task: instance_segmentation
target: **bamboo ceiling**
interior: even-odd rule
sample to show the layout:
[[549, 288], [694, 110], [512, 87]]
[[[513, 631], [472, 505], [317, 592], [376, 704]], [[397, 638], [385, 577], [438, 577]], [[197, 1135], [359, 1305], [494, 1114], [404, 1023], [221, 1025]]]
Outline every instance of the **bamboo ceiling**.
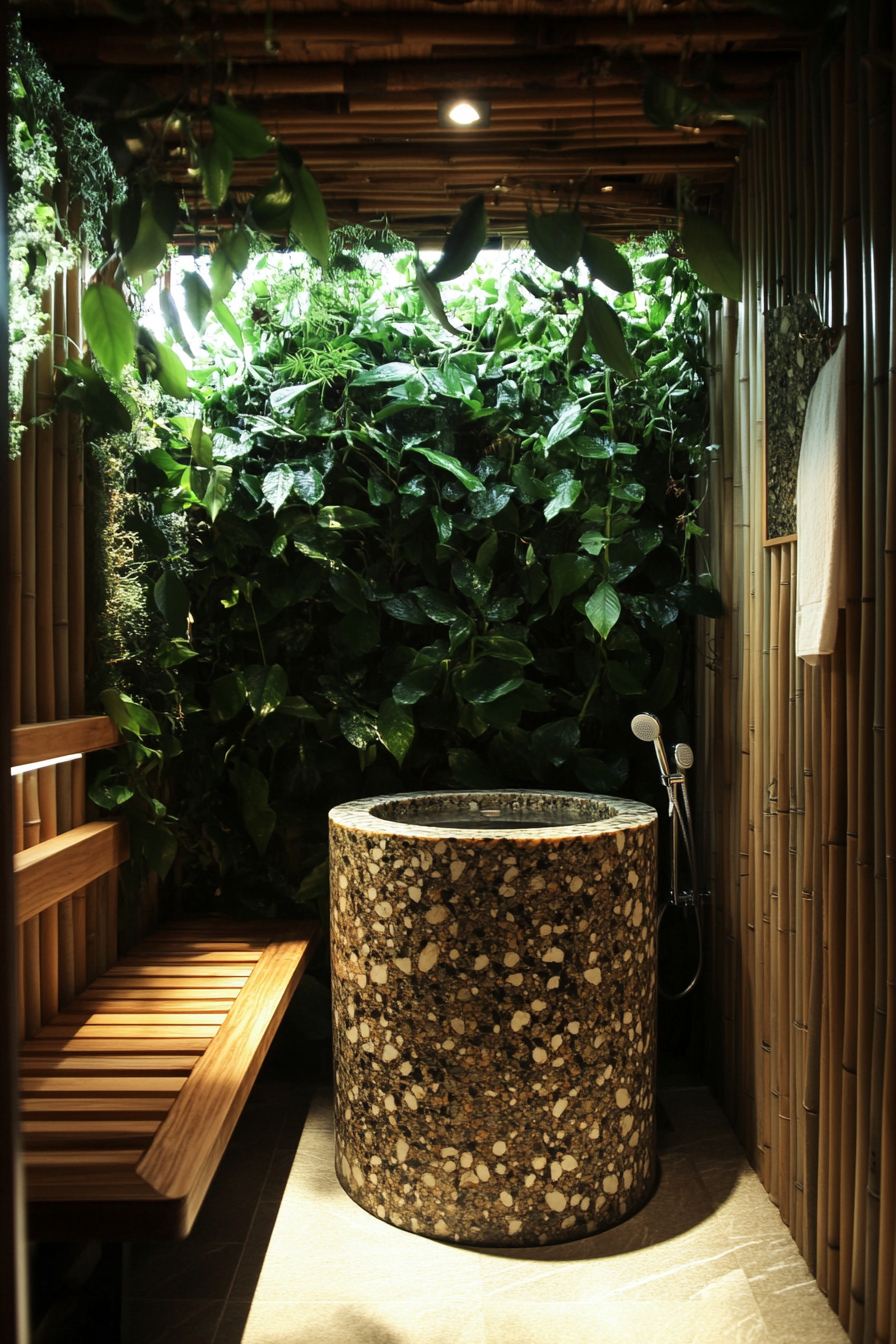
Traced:
[[[24, 7], [26, 29], [65, 86], [78, 93], [88, 114], [113, 82], [127, 81], [129, 95], [120, 116], [164, 98], [185, 107], [230, 94], [283, 140], [299, 149], [318, 181], [334, 224], [389, 217], [396, 229], [422, 241], [440, 238], [461, 203], [479, 190], [486, 194], [492, 235], [520, 236], [527, 203], [551, 204], [577, 199], [591, 225], [612, 236], [642, 235], [678, 223], [678, 177], [688, 178], [701, 208], [720, 208], [746, 130], [731, 119], [664, 131], [646, 119], [642, 106], [643, 83], [652, 71], [679, 77], [704, 101], [710, 92], [735, 104], [763, 107], [775, 79], [805, 44], [804, 36], [770, 16], [730, 4], [661, 4], [656, 0], [443, 0], [393, 0], [387, 7], [377, 0], [309, 0], [224, 0], [210, 4], [152, 4], [146, 20], [131, 24], [111, 15], [102, 0], [33, 0]], [[489, 129], [439, 129], [437, 117], [439, 98], [463, 93], [492, 101]], [[274, 160], [238, 161], [232, 181], [232, 198], [238, 206], [269, 178]], [[210, 224], [211, 213], [171, 131], [169, 167]]]

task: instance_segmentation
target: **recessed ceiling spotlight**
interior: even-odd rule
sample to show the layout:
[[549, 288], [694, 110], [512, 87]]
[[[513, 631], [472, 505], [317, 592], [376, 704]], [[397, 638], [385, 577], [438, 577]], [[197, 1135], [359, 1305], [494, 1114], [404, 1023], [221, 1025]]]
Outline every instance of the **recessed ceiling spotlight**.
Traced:
[[470, 127], [478, 129], [488, 128], [490, 121], [490, 102], [486, 100], [478, 100], [459, 96], [449, 100], [440, 101], [438, 117], [440, 127], [447, 129], [462, 129]]
[[608, 193], [613, 192], [614, 188], [612, 184], [604, 184], [600, 189], [602, 193]]

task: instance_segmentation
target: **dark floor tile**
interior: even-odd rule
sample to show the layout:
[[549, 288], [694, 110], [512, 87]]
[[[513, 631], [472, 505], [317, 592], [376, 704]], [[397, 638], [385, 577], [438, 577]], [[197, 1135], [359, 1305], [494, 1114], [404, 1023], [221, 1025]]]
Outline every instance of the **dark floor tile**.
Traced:
[[298, 1143], [291, 1146], [277, 1149], [274, 1154], [260, 1195], [261, 1202], [279, 1201], [282, 1197], [295, 1159]]
[[261, 1272], [279, 1210], [279, 1202], [272, 1201], [259, 1204], [249, 1235], [244, 1246], [242, 1255], [232, 1283], [229, 1301], [251, 1301], [253, 1297]]
[[[251, 1309], [251, 1302], [231, 1302], [226, 1305], [213, 1340], [213, 1344], [242, 1344], [246, 1326]], [[352, 1344], [347, 1339], [346, 1344]]]
[[144, 1298], [213, 1300], [226, 1300], [241, 1254], [243, 1245], [239, 1242], [195, 1241], [190, 1238], [182, 1242], [133, 1244], [126, 1247], [123, 1281], [123, 1296], [126, 1301]]
[[212, 1344], [224, 1309], [223, 1300], [179, 1300], [152, 1297], [128, 1301], [124, 1305], [122, 1332], [122, 1344]]

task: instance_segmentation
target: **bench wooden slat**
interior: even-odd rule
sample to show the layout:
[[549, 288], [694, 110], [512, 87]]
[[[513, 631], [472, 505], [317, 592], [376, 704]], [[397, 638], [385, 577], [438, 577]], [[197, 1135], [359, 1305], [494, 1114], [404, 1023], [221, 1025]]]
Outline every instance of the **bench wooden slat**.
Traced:
[[155, 1094], [175, 1096], [184, 1083], [186, 1077], [169, 1077], [149, 1075], [128, 1077], [108, 1076], [93, 1077], [49, 1076], [42, 1075], [37, 1077], [20, 1077], [19, 1090], [21, 1096], [98, 1096]]
[[188, 1011], [179, 1008], [174, 1012], [169, 1005], [168, 1012], [163, 1009], [157, 1012], [135, 1011], [126, 1010], [120, 1013], [103, 1011], [90, 1008], [83, 1012], [61, 1013], [52, 1019], [51, 1026], [59, 1025], [89, 1027], [123, 1026], [129, 1028], [141, 1026], [147, 1026], [153, 1029], [166, 1025], [207, 1027], [222, 1024], [226, 1017], [228, 1009], [213, 1011]]
[[66, 755], [82, 754], [117, 745], [121, 740], [117, 726], [106, 715], [69, 718], [17, 726], [11, 730], [11, 763], [14, 767]]
[[[136, 1028], [124, 1025], [96, 1026], [76, 1026], [73, 1031], [72, 1026], [55, 1026], [51, 1024], [41, 1029], [44, 1040], [58, 1038], [73, 1046], [78, 1040], [89, 1041], [108, 1040], [116, 1044], [116, 1048], [120, 1050], [122, 1040], [129, 1040]], [[184, 1033], [183, 1025], [160, 1025], [154, 1026], [141, 1024], [139, 1028], [140, 1038], [147, 1040], [160, 1040], [166, 1038], [181, 1038]], [[190, 1034], [195, 1040], [208, 1042], [216, 1033], [218, 1024], [206, 1027], [192, 1027]]]
[[[154, 998], [131, 999], [119, 997], [110, 1000], [104, 997], [95, 999], [85, 998], [85, 1011], [120, 1014], [137, 1012], [151, 1014], [178, 1012], [203, 1014], [214, 1013], [222, 1013], [226, 1015], [236, 998], [236, 993], [226, 998], [217, 995], [213, 998], [203, 999], [193, 997], [173, 999], [167, 1002]], [[61, 1015], [53, 1021], [64, 1020]]]
[[17, 924], [21, 924], [117, 867], [129, 857], [127, 824], [121, 819], [89, 822], [14, 855], [14, 874]]
[[[247, 937], [243, 926], [211, 921], [191, 924], [188, 939], [167, 930], [145, 940], [23, 1046], [21, 1088], [31, 1237], [52, 1240], [86, 1236], [109, 1240], [165, 1239], [187, 1235], [281, 1017], [320, 935], [316, 924], [260, 925]], [[161, 947], [176, 949], [178, 955], [161, 955]]]
[[175, 1093], [168, 1097], [161, 1095], [151, 1097], [22, 1097], [20, 1101], [21, 1113], [26, 1120], [42, 1119], [55, 1122], [82, 1121], [88, 1118], [134, 1120], [156, 1117], [159, 1121], [165, 1116], [173, 1103]]
[[[195, 957], [164, 957], [153, 947], [152, 954], [153, 960], [151, 965], [137, 957], [123, 957], [106, 972], [107, 976], [132, 976], [137, 973], [152, 976], [234, 976], [239, 973], [250, 974], [262, 953], [236, 952], [229, 955], [225, 952], [197, 952]], [[26, 849], [25, 853], [33, 853], [32, 849]], [[137, 972], [137, 966], [141, 966], [141, 972]]]
[[104, 1053], [119, 1055], [126, 1049], [129, 1054], [142, 1053], [156, 1055], [162, 1052], [178, 1055], [195, 1053], [199, 1058], [207, 1047], [208, 1038], [182, 1037], [161, 1038], [157, 1036], [145, 1037], [141, 1032], [141, 1037], [109, 1038], [100, 1039], [85, 1037], [72, 1038], [42, 1036], [34, 1041], [22, 1042], [21, 1050], [27, 1056], [58, 1054], [84, 1055], [93, 1056]]
[[186, 1200], [190, 1222], [199, 1208], [290, 997], [312, 953], [316, 940], [306, 928], [304, 936], [291, 943], [272, 943], [262, 957], [224, 1025], [191, 1074], [136, 1172], [167, 1198]]

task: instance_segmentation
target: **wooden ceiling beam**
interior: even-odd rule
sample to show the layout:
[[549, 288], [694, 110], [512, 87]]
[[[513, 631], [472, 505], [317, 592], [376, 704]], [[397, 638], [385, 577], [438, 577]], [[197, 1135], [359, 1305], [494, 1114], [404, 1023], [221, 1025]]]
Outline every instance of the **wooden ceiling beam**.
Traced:
[[281, 14], [268, 23], [255, 16], [225, 16], [203, 24], [201, 12], [190, 30], [177, 31], [161, 25], [123, 28], [104, 18], [82, 17], [40, 28], [41, 49], [58, 65], [100, 62], [119, 65], [165, 66], [175, 62], [202, 63], [210, 56], [239, 61], [299, 61], [312, 59], [315, 47], [343, 45], [351, 49], [356, 59], [365, 60], [365, 52], [385, 47], [533, 48], [547, 55], [575, 47], [598, 47], [610, 52], [624, 47], [651, 53], [678, 52], [685, 37], [693, 51], [722, 50], [730, 43], [774, 42], [795, 50], [804, 45], [803, 35], [769, 15], [716, 13], [691, 16], [652, 14], [638, 16], [632, 25], [615, 17], [498, 16], [464, 13], [462, 23], [450, 13], [424, 13], [404, 10], [396, 12]]
[[[350, 64], [333, 62], [238, 67], [229, 73], [223, 64], [210, 75], [202, 74], [204, 91], [209, 83], [241, 97], [267, 97], [291, 94], [385, 95], [390, 93], [459, 91], [463, 92], [538, 89], [573, 89], [583, 96], [598, 95], [602, 86], [643, 86], [645, 72], [640, 61], [627, 56], [612, 60], [583, 54], [524, 58], [517, 57], [444, 61], [404, 60]], [[721, 77], [729, 84], [738, 86], [741, 92], [752, 84], [766, 84], [770, 77], [770, 58], [732, 53], [719, 62]], [[151, 86], [162, 96], [179, 97], [190, 90], [189, 72], [152, 75]], [[677, 77], [680, 73], [678, 60], [655, 62], [657, 70]], [[787, 64], [783, 55], [771, 61], [772, 67]]]

